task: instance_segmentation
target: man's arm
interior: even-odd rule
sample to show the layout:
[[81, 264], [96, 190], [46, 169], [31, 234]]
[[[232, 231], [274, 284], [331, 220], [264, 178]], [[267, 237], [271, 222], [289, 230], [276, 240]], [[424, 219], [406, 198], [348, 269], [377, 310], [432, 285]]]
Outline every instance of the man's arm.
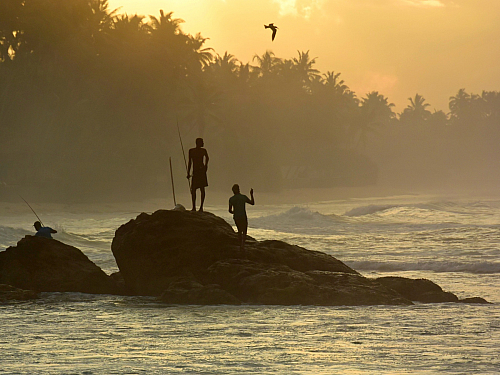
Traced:
[[208, 168], [208, 166], [209, 158], [208, 153], [205, 148], [205, 159], [206, 157], [205, 165], [205, 169], [207, 172]]
[[233, 208], [233, 204], [232, 206], [231, 201], [229, 201], [229, 213], [233, 214], [234, 213]]
[[255, 203], [255, 201], [253, 193], [254, 193], [253, 188], [251, 188], [250, 192], [251, 198], [249, 202], [248, 203], [252, 205], [256, 204]]

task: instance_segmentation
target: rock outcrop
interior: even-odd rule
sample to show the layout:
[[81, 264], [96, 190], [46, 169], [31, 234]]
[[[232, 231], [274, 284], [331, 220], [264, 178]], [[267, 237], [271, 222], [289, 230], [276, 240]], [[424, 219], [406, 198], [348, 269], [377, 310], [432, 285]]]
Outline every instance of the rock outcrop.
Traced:
[[453, 293], [443, 291], [440, 286], [426, 279], [411, 279], [399, 277], [366, 278], [334, 257], [280, 241], [257, 241], [248, 237], [245, 255], [240, 252], [237, 235], [226, 221], [212, 214], [177, 210], [160, 210], [150, 215], [143, 213], [118, 229], [112, 243], [112, 250], [120, 271], [108, 276], [78, 249], [53, 239], [31, 236], [25, 236], [17, 245], [0, 252], [0, 303], [38, 298], [38, 292], [81, 292], [85, 293], [157, 296], [164, 302], [174, 304], [242, 304], [311, 305], [408, 305], [415, 301], [424, 303], [441, 302], [489, 303], [480, 297], [459, 300]]
[[134, 294], [160, 296], [164, 302], [196, 304], [215, 303], [236, 304], [241, 303], [294, 305], [292, 304], [330, 305], [412, 304], [395, 291], [373, 280], [368, 279], [332, 256], [319, 252], [309, 250], [280, 241], [256, 241], [250, 238], [247, 243], [245, 257], [240, 252], [236, 233], [226, 221], [210, 213], [189, 212], [160, 210], [150, 215], [144, 213], [118, 229], [112, 244], [112, 250], [127, 288]]
[[7, 284], [18, 288], [40, 292], [78, 292], [100, 294], [115, 294], [117, 290], [115, 282], [77, 248], [65, 244], [53, 239], [31, 236], [27, 236], [18, 242], [17, 246], [10, 247], [0, 253], [0, 284]]
[[490, 304], [486, 300], [480, 297], [476, 297], [460, 299], [454, 294], [450, 292], [443, 291], [440, 286], [429, 280], [425, 279], [413, 279], [391, 276], [389, 277], [385, 277], [377, 278], [376, 281], [387, 287], [396, 291], [404, 297], [412, 301], [415, 301], [423, 303], [432, 303], [455, 302], [474, 304]]
[[0, 284], [0, 303], [6, 303], [16, 301], [24, 301], [36, 299], [38, 298], [38, 293], [34, 291], [30, 290], [26, 290], [13, 287], [14, 286], [4, 284]]

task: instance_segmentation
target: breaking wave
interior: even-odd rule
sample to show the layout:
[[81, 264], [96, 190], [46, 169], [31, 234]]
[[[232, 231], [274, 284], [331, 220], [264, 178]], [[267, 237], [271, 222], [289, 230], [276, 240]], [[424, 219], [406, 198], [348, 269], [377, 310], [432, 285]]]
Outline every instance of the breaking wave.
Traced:
[[344, 214], [344, 216], [355, 217], [374, 214], [383, 211], [397, 207], [401, 207], [397, 205], [369, 205], [367, 206], [363, 206], [352, 209]]
[[447, 201], [437, 201], [435, 202], [412, 204], [392, 204], [370, 205], [362, 206], [354, 208], [344, 213], [344, 216], [352, 217], [356, 217], [375, 214], [394, 209], [413, 209], [427, 211], [436, 211], [454, 214], [462, 214], [467, 215], [476, 214], [480, 214], [489, 209], [489, 207], [483, 203], [474, 202], [466, 203], [458, 203]]
[[316, 229], [328, 229], [340, 223], [344, 222], [343, 218], [336, 215], [324, 215], [316, 211], [313, 211], [306, 207], [295, 206], [288, 210], [277, 214], [251, 219], [252, 226], [261, 228], [292, 232], [296, 232], [307, 229], [307, 230]]
[[[72, 233], [59, 226], [54, 226], [58, 233], [53, 235], [54, 238], [60, 241], [79, 248], [96, 248], [109, 247], [114, 231], [103, 231], [98, 233], [88, 234], [82, 234]], [[23, 238], [27, 235], [34, 235], [34, 230], [27, 230], [23, 228], [16, 228], [0, 225], [0, 251], [5, 249], [10, 246], [14, 246]]]
[[34, 234], [34, 233], [21, 228], [14, 228], [6, 226], [0, 226], [0, 251], [4, 250], [10, 246], [15, 246], [18, 241], [27, 235]]
[[351, 267], [359, 271], [377, 271], [382, 272], [405, 271], [422, 271], [447, 272], [460, 272], [476, 274], [493, 274], [500, 273], [500, 262], [478, 262], [474, 263], [454, 262], [439, 261], [417, 262], [393, 262], [371, 261], [346, 261], [345, 263]]

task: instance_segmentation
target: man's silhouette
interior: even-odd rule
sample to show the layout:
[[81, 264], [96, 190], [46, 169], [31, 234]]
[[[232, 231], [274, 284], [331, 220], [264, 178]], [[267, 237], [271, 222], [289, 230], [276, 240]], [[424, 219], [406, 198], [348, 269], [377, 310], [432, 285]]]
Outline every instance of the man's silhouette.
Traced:
[[203, 210], [203, 206], [205, 198], [205, 187], [208, 186], [207, 175], [209, 157], [205, 147], [203, 149], [204, 143], [202, 138], [196, 138], [196, 148], [189, 149], [189, 159], [187, 172], [188, 172], [187, 176], [188, 180], [191, 176], [190, 174], [191, 166], [193, 166], [191, 186], [192, 206], [192, 211], [196, 211], [196, 190], [200, 188], [201, 194], [201, 202], [199, 210], [201, 213]]
[[253, 189], [250, 190], [250, 200], [247, 196], [240, 193], [240, 188], [238, 184], [234, 184], [232, 188], [234, 194], [229, 200], [229, 212], [233, 214], [233, 218], [238, 230], [238, 238], [240, 245], [240, 249], [245, 256], [245, 243], [248, 225], [248, 221], [245, 207], [246, 203], [253, 205], [255, 204]]
[[51, 234], [56, 233], [57, 233], [57, 231], [49, 227], [43, 227], [40, 221], [36, 221], [33, 226], [37, 232], [36, 232], [35, 236], [48, 238], [51, 239], [53, 239], [52, 238]]

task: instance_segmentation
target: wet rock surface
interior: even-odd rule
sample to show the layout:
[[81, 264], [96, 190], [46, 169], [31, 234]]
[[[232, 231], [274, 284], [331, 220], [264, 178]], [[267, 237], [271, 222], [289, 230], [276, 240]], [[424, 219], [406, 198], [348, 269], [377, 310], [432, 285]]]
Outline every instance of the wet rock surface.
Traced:
[[55, 240], [32, 236], [27, 236], [11, 247], [0, 253], [0, 285], [0, 301], [37, 299], [38, 292], [81, 292], [85, 293], [154, 296], [168, 304], [197, 304], [322, 305], [326, 306], [349, 305], [409, 305], [414, 302], [427, 303], [455, 302], [484, 304], [489, 302], [479, 297], [461, 299], [429, 280], [398, 277], [367, 278], [330, 255], [274, 240], [258, 241], [248, 237], [245, 254], [241, 252], [236, 233], [225, 220], [212, 214], [177, 210], [159, 210], [152, 214], [142, 214], [118, 228], [112, 243], [112, 250], [120, 270], [109, 277], [78, 249]]
[[10, 285], [18, 288], [40, 292], [76, 292], [100, 294], [113, 294], [117, 292], [116, 283], [78, 249], [53, 239], [31, 236], [27, 236], [18, 242], [16, 246], [10, 247], [0, 253], [0, 283]]
[[16, 301], [26, 301], [36, 299], [40, 296], [37, 292], [30, 290], [26, 290], [18, 288], [12, 287], [14, 286], [4, 284], [0, 284], [0, 303], [6, 303]]
[[392, 276], [390, 277], [383, 277], [375, 279], [376, 281], [389, 288], [398, 292], [402, 296], [410, 300], [425, 303], [434, 303], [453, 302], [483, 304], [489, 304], [486, 300], [480, 297], [465, 298], [460, 300], [456, 295], [450, 292], [443, 291], [441, 287], [430, 280], [424, 279], [412, 279]]
[[143, 214], [118, 229], [112, 244], [112, 249], [125, 284], [132, 294], [159, 296], [166, 303], [211, 304], [221, 303], [225, 304], [328, 305], [343, 305], [412, 304], [410, 300], [392, 288], [387, 287], [378, 281], [366, 278], [337, 259], [327, 254], [306, 249], [280, 241], [258, 241], [248, 238], [245, 255], [240, 252], [236, 233], [226, 221], [210, 213], [159, 210], [152, 214]]

